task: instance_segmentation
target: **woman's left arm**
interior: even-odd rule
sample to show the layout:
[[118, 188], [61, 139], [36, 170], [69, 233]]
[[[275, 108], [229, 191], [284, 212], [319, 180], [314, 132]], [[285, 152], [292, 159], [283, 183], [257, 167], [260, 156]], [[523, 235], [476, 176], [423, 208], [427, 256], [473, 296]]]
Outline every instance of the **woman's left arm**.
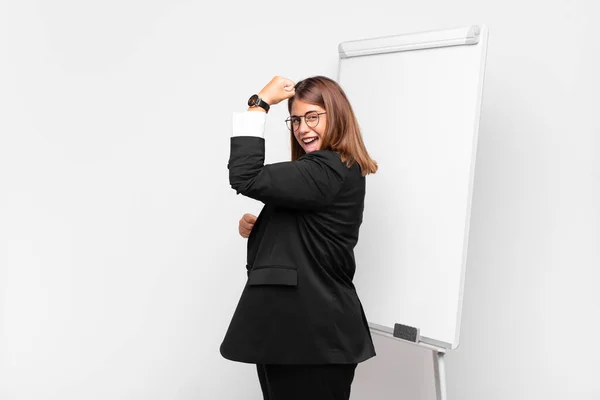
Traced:
[[250, 136], [231, 137], [231, 151], [228, 165], [230, 184], [236, 192], [263, 202], [264, 203], [300, 209], [316, 209], [330, 204], [343, 185], [348, 169], [337, 154], [331, 151], [315, 151], [304, 155], [296, 161], [284, 162], [264, 165], [265, 143], [263, 138]]
[[[313, 209], [329, 205], [337, 193], [341, 188], [348, 170], [336, 154], [330, 151], [317, 151], [309, 153], [292, 162], [286, 162], [264, 165], [265, 145], [263, 136], [266, 114], [261, 107], [252, 107], [248, 110], [255, 112], [233, 113], [233, 134], [231, 140], [231, 150], [228, 164], [230, 183], [237, 193], [256, 199], [265, 203], [301, 209]], [[282, 77], [276, 76], [257, 94], [270, 105], [274, 105], [295, 95], [294, 81]]]

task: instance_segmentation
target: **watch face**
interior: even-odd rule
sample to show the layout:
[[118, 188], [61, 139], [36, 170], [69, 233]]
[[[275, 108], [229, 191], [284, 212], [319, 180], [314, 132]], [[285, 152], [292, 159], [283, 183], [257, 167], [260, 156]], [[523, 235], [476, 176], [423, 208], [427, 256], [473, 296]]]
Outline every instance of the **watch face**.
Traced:
[[258, 100], [259, 98], [257, 94], [253, 94], [248, 101], [248, 106], [252, 107], [258, 104]]

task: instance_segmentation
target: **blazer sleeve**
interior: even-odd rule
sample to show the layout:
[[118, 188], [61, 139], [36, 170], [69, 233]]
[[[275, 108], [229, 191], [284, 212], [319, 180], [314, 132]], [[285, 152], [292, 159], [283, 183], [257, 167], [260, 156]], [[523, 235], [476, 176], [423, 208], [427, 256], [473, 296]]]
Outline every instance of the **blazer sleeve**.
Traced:
[[297, 161], [283, 162], [264, 165], [265, 143], [264, 138], [244, 136], [230, 138], [231, 142], [230, 157], [228, 165], [230, 183], [232, 188], [239, 194], [270, 204], [299, 209], [311, 209], [320, 208], [331, 203], [343, 185], [348, 169], [336, 153], [326, 150], [315, 151], [302, 156]]

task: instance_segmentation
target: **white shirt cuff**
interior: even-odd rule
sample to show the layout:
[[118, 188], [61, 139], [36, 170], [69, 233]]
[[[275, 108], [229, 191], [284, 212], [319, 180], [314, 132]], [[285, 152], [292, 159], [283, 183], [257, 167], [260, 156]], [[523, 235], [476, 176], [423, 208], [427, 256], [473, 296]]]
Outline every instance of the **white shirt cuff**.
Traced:
[[247, 136], [264, 137], [264, 131], [266, 119], [266, 113], [262, 112], [247, 111], [245, 112], [233, 112], [232, 137], [239, 136]]

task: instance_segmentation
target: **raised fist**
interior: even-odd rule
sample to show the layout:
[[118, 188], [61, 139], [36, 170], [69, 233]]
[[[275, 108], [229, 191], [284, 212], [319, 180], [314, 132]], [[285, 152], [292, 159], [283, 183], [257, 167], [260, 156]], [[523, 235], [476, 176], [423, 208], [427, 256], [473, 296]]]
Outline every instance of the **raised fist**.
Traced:
[[258, 94], [261, 99], [271, 106], [291, 97], [295, 94], [294, 82], [286, 78], [279, 76], [275, 76]]

